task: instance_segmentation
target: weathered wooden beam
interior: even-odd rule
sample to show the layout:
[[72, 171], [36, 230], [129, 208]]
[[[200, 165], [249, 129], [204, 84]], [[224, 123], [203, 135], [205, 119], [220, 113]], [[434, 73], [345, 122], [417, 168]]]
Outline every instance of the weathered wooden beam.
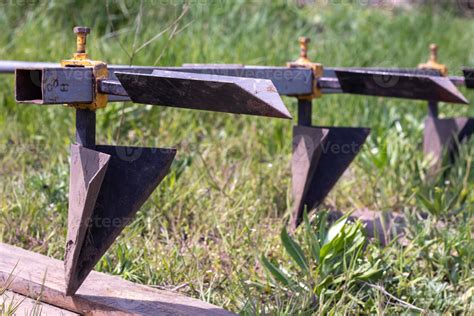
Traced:
[[69, 296], [64, 295], [65, 287], [63, 262], [58, 260], [6, 244], [0, 243], [0, 287], [4, 286], [13, 270], [14, 279], [8, 287], [10, 291], [35, 299], [39, 297], [42, 302], [79, 314], [96, 315], [107, 313], [115, 315], [125, 315], [130, 314], [149, 315], [234, 315], [221, 308], [208, 303], [181, 295], [175, 292], [156, 289], [126, 281], [116, 276], [111, 276], [106, 274], [93, 271], [89, 276], [75, 295]]
[[14, 315], [43, 315], [54, 316], [58, 315], [65, 316], [75, 316], [79, 314], [50, 305], [30, 298], [17, 293], [12, 292], [7, 290], [0, 297], [0, 302], [5, 303], [5, 308], [4, 312], [8, 314], [8, 308], [11, 308], [10, 312]]

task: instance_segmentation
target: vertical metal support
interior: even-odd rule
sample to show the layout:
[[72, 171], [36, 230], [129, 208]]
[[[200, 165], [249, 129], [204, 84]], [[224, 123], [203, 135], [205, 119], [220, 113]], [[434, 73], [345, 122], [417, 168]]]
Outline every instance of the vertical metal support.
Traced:
[[438, 106], [438, 102], [434, 101], [429, 101], [428, 104], [428, 115], [429, 117], [438, 118], [438, 112], [439, 114]]
[[85, 109], [76, 109], [76, 143], [84, 147], [91, 149], [95, 149], [96, 143], [95, 144], [96, 126], [96, 113], [93, 111]]
[[298, 125], [305, 126], [311, 126], [312, 120], [312, 101], [310, 100], [302, 99], [298, 99]]

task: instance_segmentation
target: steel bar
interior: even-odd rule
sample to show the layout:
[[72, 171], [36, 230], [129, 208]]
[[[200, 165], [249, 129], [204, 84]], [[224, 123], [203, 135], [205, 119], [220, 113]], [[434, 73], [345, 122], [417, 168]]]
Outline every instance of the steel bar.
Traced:
[[341, 85], [342, 90], [346, 93], [366, 95], [401, 98], [434, 101], [438, 101], [467, 104], [469, 103], [466, 99], [452, 83], [449, 79], [442, 77], [421, 76], [415, 75], [380, 72], [349, 70], [335, 70], [337, 76]]
[[283, 118], [291, 118], [291, 114], [288, 112], [274, 86], [270, 80], [265, 80], [249, 78], [240, 78], [216, 75], [189, 73], [156, 70], [150, 75], [131, 73], [116, 73], [122, 85], [129, 95], [133, 102], [166, 106], [240, 114], [256, 115]]
[[123, 72], [149, 74], [156, 70], [166, 70], [170, 71], [192, 73], [234, 77], [250, 78], [271, 80], [280, 95], [301, 95], [310, 94], [312, 90], [313, 75], [310, 69], [300, 68], [276, 67], [242, 66], [244, 67], [233, 66], [227, 67], [227, 65], [217, 66], [212, 67], [204, 64], [202, 67], [195, 66], [173, 67], [125, 67], [113, 66], [109, 67], [110, 79], [116, 79], [115, 72]]
[[342, 94], [341, 86], [339, 82], [338, 78], [326, 77], [321, 77], [323, 78], [318, 78], [318, 87], [323, 90], [323, 94], [326, 89], [326, 91], [335, 90], [340, 91]]
[[[313, 77], [311, 69], [301, 68], [275, 67], [245, 66], [233, 65], [185, 65], [182, 67], [164, 67], [142, 66], [110, 65], [108, 67], [110, 78], [108, 79], [117, 80], [114, 72], [129, 72], [146, 74], [150, 74], [155, 70], [164, 70], [184, 72], [230, 76], [235, 77], [255, 78], [272, 80], [279, 94], [284, 95], [303, 95], [312, 93], [312, 85]], [[36, 63], [16, 61], [0, 61], [0, 73], [14, 73], [16, 69], [60, 68], [60, 65], [55, 63]]]
[[472, 89], [474, 89], [474, 68], [464, 68], [463, 71], [465, 80], [465, 84], [467, 88]]
[[438, 106], [438, 102], [434, 101], [428, 101], [428, 116], [433, 117], [438, 117], [439, 111]]
[[83, 103], [90, 103], [93, 99], [93, 78], [92, 69], [88, 68], [69, 68], [59, 67], [57, 68], [21, 69], [17, 69], [15, 73], [15, 90], [16, 102], [21, 103], [48, 104]]
[[99, 92], [106, 94], [110, 96], [119, 96], [126, 97], [127, 100], [130, 100], [127, 93], [118, 80], [112, 80], [108, 79], [110, 80], [99, 80], [98, 82], [98, 86]]
[[[165, 70], [207, 74], [266, 79], [272, 80], [278, 92], [282, 95], [303, 95], [311, 93], [312, 83], [312, 74], [310, 69], [300, 68], [234, 65], [224, 64], [185, 64], [181, 67], [130, 66], [124, 65], [109, 65], [110, 79], [118, 79], [113, 75], [117, 71], [124, 71], [137, 73], [150, 74], [155, 70]], [[439, 71], [435, 70], [411, 68], [353, 67], [328, 67], [324, 69], [324, 77], [336, 77], [335, 70], [344, 70], [379, 71], [393, 73], [432, 76], [440, 76]], [[14, 73], [15, 69], [36, 68], [56, 68], [61, 66], [57, 63], [0, 60], [0, 73]], [[456, 86], [467, 86], [465, 78], [473, 71], [472, 68], [466, 68], [468, 75], [462, 76], [448, 76], [449, 80]], [[116, 99], [119, 101], [129, 101], [122, 99]], [[474, 83], [474, 77], [470, 80]]]
[[76, 109], [76, 143], [86, 148], [93, 149], [95, 148], [96, 124], [96, 113], [93, 111], [85, 109]]
[[461, 87], [465, 87], [469, 88], [469, 86], [467, 85], [465, 77], [461, 76], [448, 76], [449, 80], [456, 86]]
[[312, 101], [310, 100], [302, 99], [298, 99], [298, 125], [305, 126], [310, 126], [312, 121]]
[[42, 62], [32, 62], [24, 61], [4, 60], [0, 60], [0, 74], [13, 74], [17, 68], [53, 68], [60, 67], [60, 63]]
[[[447, 78], [441, 77], [431, 77], [422, 75], [398, 74], [355, 70], [331, 70], [335, 73], [350, 73], [345, 78], [345, 89], [341, 88], [340, 78], [332, 77], [317, 78], [318, 84], [324, 93], [358, 93], [358, 94], [421, 99], [435, 98], [435, 101], [442, 101], [460, 103], [467, 101]], [[93, 89], [92, 70], [88, 68], [60, 68], [18, 69], [16, 73], [16, 93], [17, 101], [21, 103], [52, 104], [77, 103], [91, 103], [93, 96]], [[301, 95], [310, 94], [312, 90], [311, 72], [307, 69], [300, 68], [268, 67], [240, 68], [236, 67], [230, 68], [221, 67], [211, 68], [190, 68], [169, 67], [165, 69], [180, 70], [175, 72], [191, 71], [195, 73], [207, 73], [211, 76], [219, 76], [223, 74], [229, 74], [233, 77], [240, 75], [247, 79], [254, 77], [271, 79], [280, 95]], [[109, 101], [131, 101], [123, 88], [119, 86], [115, 72], [125, 69], [138, 74], [151, 74], [157, 67], [119, 67], [110, 69], [110, 80], [105, 80], [99, 83], [99, 89], [106, 93], [110, 93]], [[362, 85], [366, 85], [371, 81], [373, 89], [360, 89]], [[394, 83], [398, 84], [389, 86]]]

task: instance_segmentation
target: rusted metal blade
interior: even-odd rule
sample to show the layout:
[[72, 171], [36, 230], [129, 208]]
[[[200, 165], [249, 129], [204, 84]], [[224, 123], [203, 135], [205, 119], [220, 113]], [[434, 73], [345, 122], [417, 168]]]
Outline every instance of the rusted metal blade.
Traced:
[[334, 68], [334, 70], [343, 70], [341, 71], [348, 70], [378, 72], [389, 73], [402, 74], [417, 75], [430, 76], [434, 76], [438, 77], [441, 76], [440, 71], [433, 69], [406, 68], [392, 68], [370, 67], [352, 67], [350, 68]]
[[301, 222], [304, 209], [306, 206], [308, 212], [314, 210], [324, 199], [353, 160], [360, 150], [370, 132], [369, 128], [347, 127], [312, 127], [294, 126], [294, 153], [298, 154], [292, 158], [293, 190], [295, 201], [290, 228], [295, 229]]
[[465, 82], [466, 87], [470, 89], [474, 89], [474, 68], [464, 68], [463, 71]]
[[290, 119], [291, 115], [283, 103], [273, 84], [270, 80], [232, 77], [213, 75], [165, 71], [156, 69], [151, 75], [130, 73], [114, 73], [133, 102], [166, 106], [232, 113], [285, 118]]
[[457, 145], [469, 137], [474, 133], [474, 118], [461, 117], [440, 119], [435, 117], [428, 117], [425, 119], [424, 138], [424, 151], [425, 157], [431, 159], [431, 163], [429, 171], [429, 175], [436, 175], [442, 168], [443, 159], [445, 154], [447, 154], [452, 163], [453, 162], [458, 150]]
[[[76, 144], [71, 146], [71, 158], [70, 173], [69, 196], [68, 223], [68, 229], [64, 263], [66, 272], [74, 271], [77, 269], [78, 257], [83, 244], [86, 233], [96, 202], [108, 165], [110, 159], [110, 155], [86, 148]], [[70, 277], [70, 272], [65, 274]]]
[[74, 294], [95, 265], [128, 223], [130, 223], [136, 213], [168, 172], [176, 152], [174, 149], [131, 147], [107, 146], [96, 146], [96, 151], [110, 156], [107, 169], [98, 194], [90, 221], [85, 233], [84, 241], [81, 247], [72, 249], [73, 253], [67, 253], [65, 258], [77, 258], [77, 262], [67, 267], [71, 267], [66, 273], [66, 295]]
[[323, 146], [322, 145], [326, 143], [328, 133], [328, 129], [310, 127], [298, 125], [293, 127], [293, 140], [292, 169], [293, 212], [290, 225], [292, 229], [296, 228], [299, 224], [301, 220], [305, 206], [304, 202], [306, 194], [321, 154]]
[[418, 75], [402, 74], [383, 72], [348, 70], [334, 70], [344, 93], [378, 96], [437, 101], [468, 104], [467, 100], [448, 78]]

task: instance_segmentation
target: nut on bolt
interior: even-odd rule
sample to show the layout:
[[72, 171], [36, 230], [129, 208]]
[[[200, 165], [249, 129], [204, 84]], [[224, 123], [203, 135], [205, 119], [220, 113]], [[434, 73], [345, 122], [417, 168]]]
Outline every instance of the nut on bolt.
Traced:
[[308, 49], [308, 45], [310, 41], [310, 38], [306, 37], [301, 37], [299, 38], [300, 50], [300, 58], [302, 58], [307, 59], [308, 57], [307, 53]]
[[77, 37], [76, 40], [77, 47], [76, 52], [80, 54], [82, 54], [86, 53], [86, 39], [88, 34], [90, 34], [90, 28], [82, 26], [77, 26], [73, 28], [73, 30]]

